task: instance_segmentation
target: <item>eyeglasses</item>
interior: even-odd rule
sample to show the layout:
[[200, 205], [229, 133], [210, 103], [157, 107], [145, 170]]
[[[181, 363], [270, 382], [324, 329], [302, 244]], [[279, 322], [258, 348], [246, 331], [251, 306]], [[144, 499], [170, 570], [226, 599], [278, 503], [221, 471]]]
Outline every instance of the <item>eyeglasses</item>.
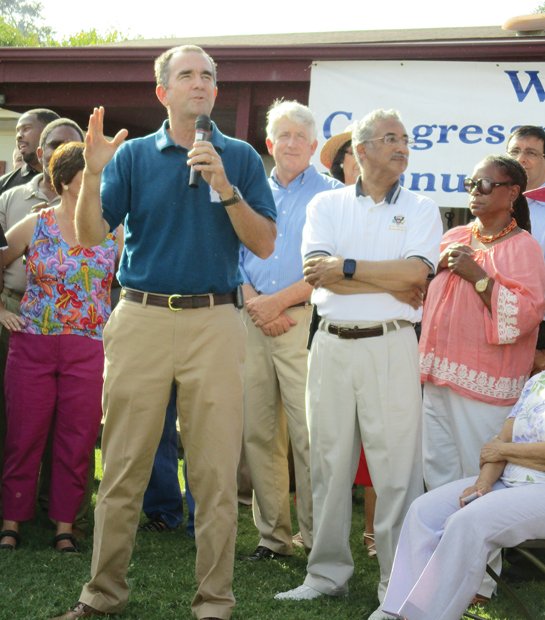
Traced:
[[400, 143], [405, 146], [411, 145], [415, 143], [414, 139], [407, 136], [397, 137], [394, 133], [389, 133], [384, 136], [372, 139], [366, 140], [363, 142], [368, 142], [383, 141], [387, 145], [396, 145]]
[[522, 155], [526, 158], [531, 159], [539, 159], [545, 157], [545, 154], [532, 149], [526, 149], [522, 150], [519, 148], [514, 148], [507, 151], [507, 154], [511, 157], [515, 159]]
[[463, 182], [464, 188], [469, 194], [476, 188], [479, 193], [483, 195], [487, 195], [491, 194], [493, 190], [497, 187], [502, 186], [509, 186], [514, 184], [510, 181], [504, 182], [495, 182], [488, 179], [484, 179], [482, 178], [475, 180], [469, 177], [466, 177]]

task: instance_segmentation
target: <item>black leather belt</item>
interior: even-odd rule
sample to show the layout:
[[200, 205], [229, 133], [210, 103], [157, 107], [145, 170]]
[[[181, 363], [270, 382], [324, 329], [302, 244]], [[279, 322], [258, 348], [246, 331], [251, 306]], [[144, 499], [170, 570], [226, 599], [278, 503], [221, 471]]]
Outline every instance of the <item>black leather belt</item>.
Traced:
[[182, 295], [178, 294], [166, 295], [147, 293], [130, 289], [123, 288], [120, 295], [121, 299], [159, 307], [167, 308], [173, 311], [177, 311], [185, 309], [194, 309], [210, 307], [217, 305], [231, 304], [236, 305], [236, 292], [221, 294]]
[[388, 332], [397, 330], [405, 326], [414, 325], [410, 322], [405, 320], [398, 320], [394, 322], [391, 321], [379, 326], [367, 328], [351, 327], [345, 327], [331, 324], [327, 325], [327, 331], [332, 334], [344, 339], [357, 339], [375, 337], [381, 336]]

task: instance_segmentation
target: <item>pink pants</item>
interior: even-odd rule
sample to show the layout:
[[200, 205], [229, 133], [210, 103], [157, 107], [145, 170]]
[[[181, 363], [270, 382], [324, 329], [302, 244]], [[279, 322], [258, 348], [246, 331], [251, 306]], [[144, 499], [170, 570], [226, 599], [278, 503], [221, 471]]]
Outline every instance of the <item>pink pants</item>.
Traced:
[[103, 362], [104, 358], [102, 342], [80, 335], [37, 335], [18, 332], [11, 335], [5, 378], [7, 428], [4, 471], [2, 480], [3, 516], [6, 520], [24, 521], [32, 518], [35, 510], [36, 490], [41, 461], [49, 431], [53, 426], [52, 466], [50, 488], [49, 515], [52, 520], [72, 523], [84, 495], [90, 455], [97, 437], [102, 415], [101, 401]]

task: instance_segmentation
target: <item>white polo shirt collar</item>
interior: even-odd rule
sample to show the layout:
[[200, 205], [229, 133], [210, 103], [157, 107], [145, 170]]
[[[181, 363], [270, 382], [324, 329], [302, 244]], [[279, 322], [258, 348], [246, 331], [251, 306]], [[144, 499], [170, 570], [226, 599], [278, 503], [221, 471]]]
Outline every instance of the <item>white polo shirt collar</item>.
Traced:
[[[391, 188], [385, 196], [384, 200], [381, 202], [386, 202], [389, 204], [394, 204], [397, 202], [399, 195], [401, 191], [401, 185], [399, 179]], [[359, 197], [367, 197], [367, 196], [362, 189], [361, 176], [359, 176], [355, 185], [356, 196]]]

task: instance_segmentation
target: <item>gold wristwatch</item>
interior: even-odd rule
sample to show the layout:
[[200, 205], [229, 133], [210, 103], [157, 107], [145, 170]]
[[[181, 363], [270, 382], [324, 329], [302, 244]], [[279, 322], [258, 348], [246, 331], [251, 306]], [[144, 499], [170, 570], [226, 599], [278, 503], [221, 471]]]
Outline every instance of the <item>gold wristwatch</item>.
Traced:
[[491, 277], [487, 276], [486, 276], [474, 283], [474, 287], [477, 292], [480, 293], [484, 293], [486, 290]]

